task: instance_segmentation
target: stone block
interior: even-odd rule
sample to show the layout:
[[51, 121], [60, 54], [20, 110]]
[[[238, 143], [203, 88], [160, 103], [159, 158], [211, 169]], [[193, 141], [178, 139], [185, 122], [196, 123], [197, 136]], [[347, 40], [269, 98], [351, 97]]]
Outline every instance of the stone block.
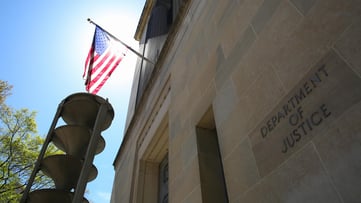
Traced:
[[317, 0], [291, 0], [291, 1], [303, 15], [306, 15], [308, 12], [310, 10]]
[[202, 202], [201, 190], [200, 186], [198, 186], [186, 197], [185, 197], [184, 201], [181, 203], [198, 203]]
[[191, 98], [193, 102], [188, 105], [188, 110], [189, 117], [188, 121], [191, 125], [192, 126], [198, 125], [199, 122], [202, 117], [206, 112], [212, 105], [212, 101], [213, 101], [216, 95], [216, 91], [215, 89], [214, 82], [210, 81], [209, 87], [205, 89], [200, 95], [196, 95], [192, 97]]
[[[174, 142], [173, 141], [176, 137], [181, 136], [183, 135], [184, 129], [186, 125], [185, 120], [181, 119], [181, 114], [179, 109], [172, 109], [170, 114], [170, 118], [171, 122], [169, 124], [169, 138], [170, 142]], [[172, 100], [174, 100], [173, 98]]]
[[259, 181], [260, 177], [259, 176], [258, 171], [252, 150], [248, 139], [244, 139], [227, 157], [224, 157], [223, 162], [224, 171], [228, 193], [229, 201], [233, 202], [242, 194]]
[[[172, 157], [169, 158], [169, 181], [168, 181], [170, 185], [173, 184], [177, 176], [182, 173], [183, 167], [181, 158], [181, 154], [178, 152], [179, 153], [174, 153], [173, 152]], [[170, 152], [169, 154], [171, 154]]]
[[247, 90], [248, 91], [238, 93], [238, 97], [240, 99], [237, 105], [240, 107], [240, 115], [247, 119], [240, 120], [239, 125], [243, 128], [242, 132], [244, 132], [248, 135], [266, 115], [277, 103], [283, 95], [285, 95], [282, 85], [279, 79], [275, 73], [272, 67], [268, 66], [261, 72], [256, 80]]
[[216, 66], [216, 72], [220, 71], [221, 67], [222, 69], [222, 65], [225, 61], [225, 58], [223, 50], [221, 46], [219, 44], [215, 51], [214, 57], [218, 58], [217, 59]]
[[205, 65], [201, 66], [198, 67], [197, 70], [194, 70], [189, 82], [188, 83], [189, 88], [191, 91], [191, 97], [193, 98], [197, 97], [201, 97], [202, 95], [210, 85], [211, 86], [214, 82], [216, 71], [216, 66], [218, 62], [218, 57], [213, 54], [214, 55], [208, 59], [210, 60], [205, 60]]
[[219, 140], [220, 150], [223, 157], [227, 157], [231, 154], [230, 153], [234, 151], [235, 147], [241, 143], [247, 135], [247, 132], [243, 125], [239, 124], [247, 123], [248, 117], [243, 115], [241, 109], [241, 108], [238, 104], [235, 109], [234, 108], [224, 122], [223, 121], [221, 126], [217, 121], [217, 129]]
[[361, 127], [360, 123], [361, 119], [361, 103], [356, 104], [342, 115], [339, 119], [335, 121], [323, 135], [316, 137], [313, 141], [326, 169], [338, 191], [341, 195], [344, 202], [359, 202], [361, 199], [361, 144]]
[[258, 60], [262, 59], [265, 63], [269, 63], [273, 64], [275, 58], [277, 58], [280, 50], [286, 44], [288, 39], [292, 36], [299, 26], [302, 21], [303, 17], [299, 13], [288, 1], [282, 1], [278, 7], [277, 11], [269, 21], [263, 32], [258, 35], [257, 41], [255, 45], [254, 54], [258, 56]]
[[338, 203], [342, 202], [325, 171], [312, 144], [308, 144], [298, 153], [293, 156], [273, 173], [261, 180], [241, 197], [238, 202], [260, 202], [264, 203], [293, 202], [299, 203], [308, 202], [312, 202], [316, 203], [323, 202], [327, 202]]
[[297, 202], [301, 203], [306, 202], [312, 203], [327, 202], [329, 203], [334, 202], [342, 202], [337, 192], [333, 186], [331, 181], [323, 167], [312, 144], [308, 144], [298, 153], [293, 156], [282, 165], [277, 171], [267, 178], [271, 187], [274, 188], [274, 192], [278, 197], [281, 202]]
[[219, 23], [223, 16], [225, 11], [228, 7], [229, 3], [230, 5], [231, 0], [225, 0], [223, 1], [217, 1], [215, 2], [216, 8], [211, 14], [210, 12], [209, 19], [208, 17], [209, 22], [214, 22], [215, 25], [219, 25]]
[[190, 164], [185, 168], [182, 171], [176, 178], [176, 180], [170, 185], [170, 189], [169, 194], [171, 194], [170, 197], [170, 202], [183, 202], [186, 197], [190, 195], [194, 192], [197, 187], [200, 187], [200, 179], [198, 161], [197, 157], [194, 158], [190, 160]]
[[240, 3], [238, 10], [238, 13], [236, 17], [237, 20], [232, 19], [237, 22], [236, 27], [244, 27], [248, 26], [253, 18], [257, 13], [258, 10], [261, 6], [263, 2], [262, 0], [242, 0]]
[[282, 0], [267, 0], [266, 2], [265, 0], [258, 10], [257, 13], [252, 20], [252, 25], [256, 33], [259, 34], [263, 29], [276, 11], [281, 1]]
[[361, 41], [361, 17], [359, 17], [358, 21], [355, 23], [349, 28], [346, 31], [337, 42], [336, 41], [335, 47], [340, 53], [347, 61], [347, 62], [351, 64], [355, 72], [357, 72], [360, 77], [361, 77], [361, 45], [360, 47]]
[[239, 25], [239, 21], [233, 19], [238, 19], [238, 13], [241, 8], [240, 7], [239, 3], [236, 1], [231, 1], [224, 12], [218, 24], [218, 30], [217, 34], [223, 49], [226, 57], [227, 57], [235, 45], [239, 40], [239, 39], [244, 31], [245, 30], [246, 30], [248, 26], [248, 22]]
[[248, 27], [243, 33], [241, 38], [240, 39], [235, 45], [231, 52], [230, 52], [228, 56], [225, 56], [224, 64], [223, 62], [219, 67], [217, 71], [216, 80], [216, 86], [218, 87], [222, 86], [225, 81], [228, 80], [231, 74], [238, 66], [243, 57], [248, 51], [249, 50], [256, 39], [256, 38], [255, 34], [251, 28], [252, 27]]
[[279, 203], [281, 202], [275, 190], [277, 188], [273, 188], [267, 180], [262, 180], [253, 187], [248, 190], [247, 192], [234, 202], [241, 203], [254, 203], [252, 202], [259, 203]]
[[195, 128], [193, 133], [189, 135], [183, 135], [185, 136], [184, 141], [182, 144], [181, 152], [181, 156], [182, 164], [183, 168], [187, 168], [188, 166], [194, 158], [195, 157], [197, 156], [197, 145], [195, 133]]
[[360, 10], [358, 1], [342, 1], [336, 0], [322, 1], [318, 0], [314, 5], [312, 9], [299, 25], [289, 38], [285, 39], [285, 43], [282, 43], [277, 56], [274, 61], [278, 73], [286, 88], [290, 88], [296, 85], [298, 81], [302, 78], [307, 71], [328, 52], [338, 38], [353, 21], [358, 18]]
[[231, 80], [228, 80], [223, 86], [216, 91], [216, 95], [214, 99], [213, 105], [213, 109], [215, 117], [215, 121], [220, 125], [222, 125], [222, 123], [229, 115], [232, 112], [236, 105], [238, 100], [236, 92]]

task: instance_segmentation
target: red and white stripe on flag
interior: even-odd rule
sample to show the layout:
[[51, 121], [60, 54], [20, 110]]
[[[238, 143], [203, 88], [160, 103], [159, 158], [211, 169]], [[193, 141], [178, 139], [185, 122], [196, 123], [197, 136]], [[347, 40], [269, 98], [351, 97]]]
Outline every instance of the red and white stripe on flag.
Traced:
[[123, 45], [110, 36], [103, 30], [100, 27], [96, 26], [93, 41], [85, 63], [85, 67], [83, 76], [86, 80], [85, 85], [88, 92], [93, 94], [97, 94], [102, 87], [118, 65], [124, 57], [128, 49]]

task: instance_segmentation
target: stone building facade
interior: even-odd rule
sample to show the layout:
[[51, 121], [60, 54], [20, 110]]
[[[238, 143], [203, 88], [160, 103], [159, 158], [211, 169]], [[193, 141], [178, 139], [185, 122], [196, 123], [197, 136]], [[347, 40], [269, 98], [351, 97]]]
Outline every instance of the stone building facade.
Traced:
[[111, 203], [129, 202], [133, 203], [230, 202], [361, 202], [361, 1], [357, 0], [161, 0], [147, 0], [142, 13], [135, 36], [140, 43], [140, 52], [156, 64], [139, 59], [136, 68], [124, 138], [114, 162], [115, 174]]

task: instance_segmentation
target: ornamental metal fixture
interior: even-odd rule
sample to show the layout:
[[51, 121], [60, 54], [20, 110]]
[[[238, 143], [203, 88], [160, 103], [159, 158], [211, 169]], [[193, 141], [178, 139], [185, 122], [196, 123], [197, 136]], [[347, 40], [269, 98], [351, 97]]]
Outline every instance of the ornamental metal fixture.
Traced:
[[[105, 141], [100, 133], [109, 127], [114, 117], [114, 110], [108, 101], [99, 96], [87, 93], [75, 93], [65, 98], [59, 105], [48, 133], [25, 189], [20, 203], [46, 203], [50, 202], [55, 203], [88, 203], [87, 199], [83, 197], [87, 183], [95, 179], [98, 173], [96, 167], [92, 164], [95, 155], [101, 153], [105, 147]], [[55, 188], [38, 189], [30, 191], [35, 178], [40, 170], [54, 181]], [[44, 157], [47, 149], [51, 142], [59, 149], [65, 154], [53, 155]], [[57, 128], [58, 119], [61, 117], [66, 124]]]

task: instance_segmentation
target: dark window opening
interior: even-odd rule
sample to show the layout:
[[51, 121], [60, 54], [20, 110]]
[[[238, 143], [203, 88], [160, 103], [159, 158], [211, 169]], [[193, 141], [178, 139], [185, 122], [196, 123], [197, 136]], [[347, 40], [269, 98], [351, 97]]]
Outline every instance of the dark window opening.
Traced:
[[148, 39], [167, 34], [173, 21], [173, 5], [172, 0], [158, 0], [152, 10], [148, 24], [147, 33], [147, 34], [146, 38]]
[[161, 163], [160, 162], [159, 171], [159, 203], [168, 203], [168, 157], [167, 154]]
[[203, 202], [212, 203], [216, 203], [221, 202], [228, 203], [228, 198], [226, 186], [223, 169], [222, 158], [219, 147], [218, 138], [217, 132], [212, 109], [209, 109], [200, 121], [196, 129], [198, 156], [200, 177], [202, 198]]

